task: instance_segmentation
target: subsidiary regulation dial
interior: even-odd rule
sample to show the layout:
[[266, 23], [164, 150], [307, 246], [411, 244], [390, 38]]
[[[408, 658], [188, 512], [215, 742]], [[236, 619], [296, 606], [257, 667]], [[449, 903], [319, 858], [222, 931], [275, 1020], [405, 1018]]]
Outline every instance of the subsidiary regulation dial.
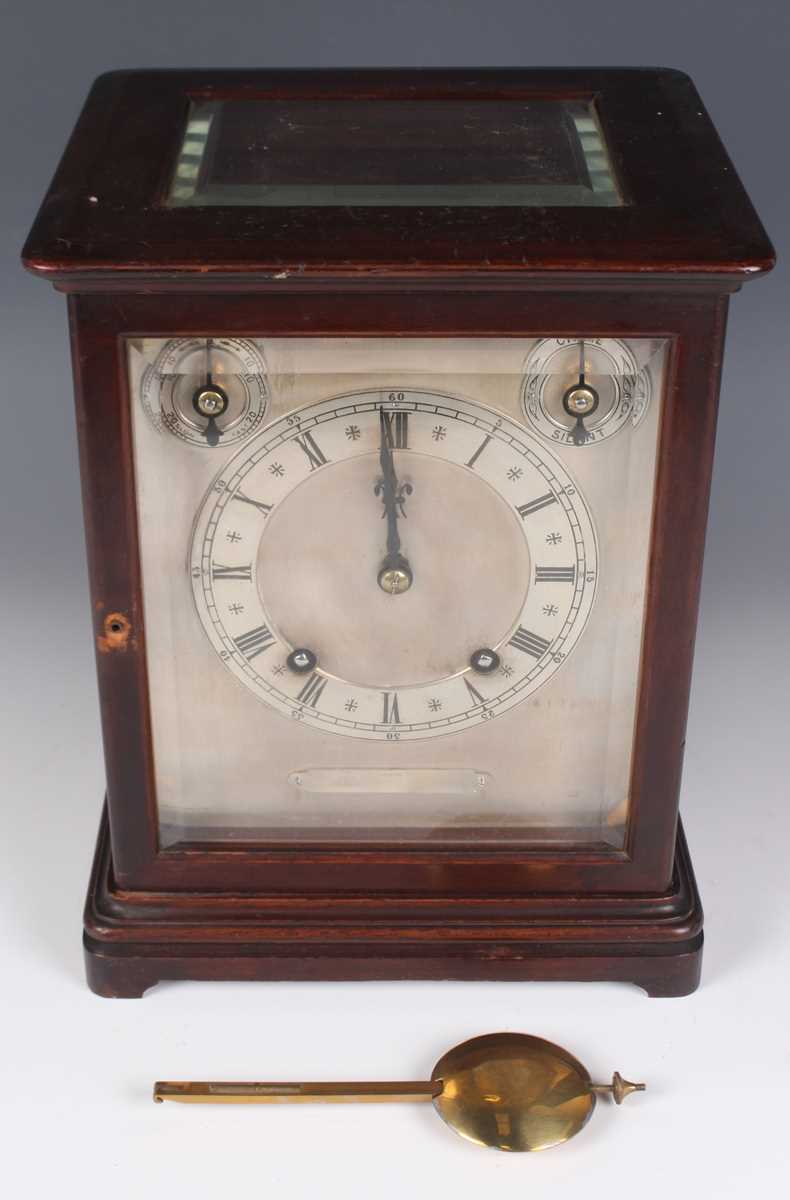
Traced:
[[159, 430], [168, 431], [188, 443], [203, 447], [227, 446], [243, 440], [258, 428], [266, 413], [268, 394], [265, 363], [256, 345], [250, 340], [224, 337], [192, 337], [172, 340], [166, 343], [156, 360], [146, 371], [142, 383], [142, 404], [149, 418]]
[[539, 434], [556, 444], [573, 447], [587, 447], [609, 438], [623, 429], [636, 427], [645, 415], [651, 398], [651, 384], [648, 369], [640, 366], [631, 348], [621, 340], [609, 338], [576, 339], [562, 338], [546, 338], [537, 343], [526, 359], [522, 392], [522, 407], [528, 423]]

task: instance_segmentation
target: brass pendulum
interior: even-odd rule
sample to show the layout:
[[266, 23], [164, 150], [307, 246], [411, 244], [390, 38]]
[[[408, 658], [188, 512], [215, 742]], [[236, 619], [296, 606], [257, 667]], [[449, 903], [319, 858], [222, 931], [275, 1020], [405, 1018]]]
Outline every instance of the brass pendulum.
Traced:
[[499, 1033], [474, 1038], [451, 1049], [436, 1063], [430, 1081], [402, 1082], [156, 1082], [153, 1100], [192, 1103], [395, 1102], [432, 1101], [441, 1118], [461, 1136], [480, 1145], [511, 1151], [538, 1151], [562, 1144], [580, 1131], [592, 1115], [598, 1094], [610, 1094], [618, 1105], [632, 1092], [645, 1090], [645, 1084], [628, 1082], [616, 1071], [610, 1084], [595, 1084], [584, 1066], [564, 1049], [548, 1041], [525, 1034]]

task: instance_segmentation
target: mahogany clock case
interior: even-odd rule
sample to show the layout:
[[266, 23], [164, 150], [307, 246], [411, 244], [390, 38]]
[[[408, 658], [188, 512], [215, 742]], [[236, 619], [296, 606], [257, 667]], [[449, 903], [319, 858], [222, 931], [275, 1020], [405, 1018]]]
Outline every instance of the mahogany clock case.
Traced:
[[[136, 996], [161, 979], [610, 979], [637, 982], [653, 995], [685, 995], [699, 982], [703, 917], [677, 811], [728, 295], [773, 264], [773, 251], [690, 81], [675, 71], [593, 71], [378, 72], [120, 72], [97, 80], [24, 250], [25, 264], [69, 294], [83, 490], [107, 774], [107, 802], [84, 919], [89, 983], [101, 995]], [[415, 848], [401, 844], [159, 845], [124, 338], [217, 334], [250, 336], [657, 337], [668, 339], [669, 365], [662, 416], [631, 786], [631, 814], [625, 848], [568, 841], [559, 848], [513, 843]], [[169, 207], [162, 201], [191, 97], [370, 99], [577, 98], [594, 101], [626, 203], [606, 207], [332, 208]]]

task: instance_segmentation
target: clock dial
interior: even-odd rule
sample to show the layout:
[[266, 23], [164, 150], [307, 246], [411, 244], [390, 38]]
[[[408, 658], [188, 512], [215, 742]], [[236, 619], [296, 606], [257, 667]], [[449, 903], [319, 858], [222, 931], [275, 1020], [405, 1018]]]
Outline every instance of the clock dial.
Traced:
[[469, 400], [424, 390], [368, 390], [341, 395], [289, 414], [251, 438], [226, 464], [199, 509], [192, 540], [190, 568], [195, 604], [208, 638], [225, 665], [256, 697], [293, 721], [350, 737], [385, 741], [414, 740], [459, 732], [496, 718], [536, 692], [558, 671], [580, 639], [593, 603], [599, 573], [596, 535], [586, 502], [566, 469], [543, 445], [510, 419]]
[[156, 428], [167, 431], [194, 445], [211, 447], [228, 446], [249, 436], [261, 423], [265, 414], [268, 396], [265, 365], [259, 349], [250, 340], [222, 337], [193, 338], [172, 339], [165, 344], [155, 362], [148, 367], [142, 382], [142, 400], [145, 411]]
[[607, 439], [626, 427], [635, 428], [645, 416], [651, 397], [651, 382], [648, 370], [640, 367], [634, 350], [626, 342], [611, 338], [574, 339], [564, 338], [545, 338], [536, 343], [526, 360], [522, 399], [524, 413], [531, 427], [543, 437], [563, 446], [588, 447]]

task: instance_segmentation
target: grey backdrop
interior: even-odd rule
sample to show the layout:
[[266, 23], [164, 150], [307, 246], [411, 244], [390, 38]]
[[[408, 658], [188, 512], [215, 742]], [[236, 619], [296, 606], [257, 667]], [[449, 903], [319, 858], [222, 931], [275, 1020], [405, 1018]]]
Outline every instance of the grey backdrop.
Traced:
[[[0, 673], [3, 832], [0, 842], [1, 931], [14, 1007], [3, 1061], [17, 1072], [10, 1096], [20, 1171], [29, 1135], [23, 1102], [28, 1067], [49, 1065], [58, 1084], [64, 1163], [79, 1143], [67, 1137], [70, 1118], [107, 1121], [104, 1168], [122, 1167], [130, 1195], [146, 1180], [143, 1150], [158, 1135], [137, 1124], [154, 1065], [133, 1042], [133, 1028], [148, 1021], [142, 1046], [159, 1047], [158, 1065], [173, 1061], [173, 1045], [188, 1047], [183, 1073], [207, 1067], [243, 1075], [252, 1023], [234, 1051], [221, 1012], [240, 1028], [277, 995], [281, 1022], [294, 1017], [277, 1077], [300, 1068], [320, 1078], [345, 1068], [352, 1044], [368, 1047], [350, 1075], [423, 1071], [457, 1033], [481, 1032], [501, 1021], [560, 1038], [584, 1055], [605, 1040], [599, 1066], [638, 1070], [647, 1055], [674, 1104], [683, 1077], [686, 1128], [696, 1127], [684, 1166], [723, 1197], [758, 1183], [748, 1148], [759, 1128], [700, 1116], [698, 1109], [716, 1111], [736, 1078], [771, 1076], [771, 1046], [786, 1043], [783, 1015], [766, 998], [787, 980], [788, 912], [788, 639], [790, 387], [787, 272], [781, 268], [733, 298], [682, 805], [709, 914], [705, 986], [697, 999], [662, 1007], [623, 990], [553, 992], [456, 987], [450, 1015], [441, 985], [375, 992], [395, 1047], [391, 1060], [376, 1059], [369, 988], [240, 990], [164, 989], [133, 1009], [108, 1008], [82, 990], [78, 919], [103, 784], [85, 571], [64, 299], [18, 268], [19, 249], [93, 76], [110, 68], [149, 66], [520, 65], [664, 65], [691, 73], [781, 256], [790, 235], [788, 129], [790, 13], [786, 0], [512, 0], [298, 0], [220, 1], [27, 0], [6, 9], [2, 22], [3, 141], [0, 414]], [[677, 1131], [670, 1104], [664, 1119], [660, 1086], [651, 1109], [629, 1114], [629, 1131], [590, 1144], [584, 1167], [595, 1195], [609, 1188], [613, 1159], [641, 1135], [646, 1155]], [[775, 1183], [786, 1136], [766, 1097], [761, 1120], [759, 1165]], [[406, 1155], [381, 1182], [379, 1195], [400, 1194], [415, 1181]], [[450, 1162], [454, 1191], [473, 1188], [475, 1154]], [[665, 1156], [645, 1183], [644, 1196], [660, 1195], [673, 1160]], [[317, 1022], [315, 996], [334, 1017], [336, 1055]], [[291, 1196], [312, 1192], [307, 1160], [293, 1167]], [[298, 1060], [297, 1032], [315, 1029], [308, 1064]], [[113, 1141], [114, 1115], [123, 1106], [130, 1142]], [[174, 1169], [168, 1146], [153, 1142], [163, 1176]], [[190, 1194], [212, 1181], [212, 1163], [204, 1163]], [[37, 1170], [47, 1175], [47, 1158], [30, 1143]], [[417, 1028], [425, 1035], [418, 1056], [407, 1053]], [[413, 1124], [414, 1155], [421, 1155], [423, 1127]], [[185, 1125], [181, 1161], [196, 1148]], [[85, 1088], [73, 1105], [67, 1098], [79, 1077]], [[609, 1060], [624, 1043], [633, 1062]], [[188, 1038], [185, 1011], [202, 1036]], [[438, 1133], [425, 1154], [442, 1154]], [[293, 1126], [278, 1124], [284, 1147]], [[89, 1106], [99, 1094], [106, 1118]], [[512, 1178], [497, 1159], [500, 1184]], [[749, 1046], [731, 1037], [749, 1029]], [[365, 1126], [373, 1146], [380, 1126]], [[343, 1033], [341, 1012], [355, 1023]]]

